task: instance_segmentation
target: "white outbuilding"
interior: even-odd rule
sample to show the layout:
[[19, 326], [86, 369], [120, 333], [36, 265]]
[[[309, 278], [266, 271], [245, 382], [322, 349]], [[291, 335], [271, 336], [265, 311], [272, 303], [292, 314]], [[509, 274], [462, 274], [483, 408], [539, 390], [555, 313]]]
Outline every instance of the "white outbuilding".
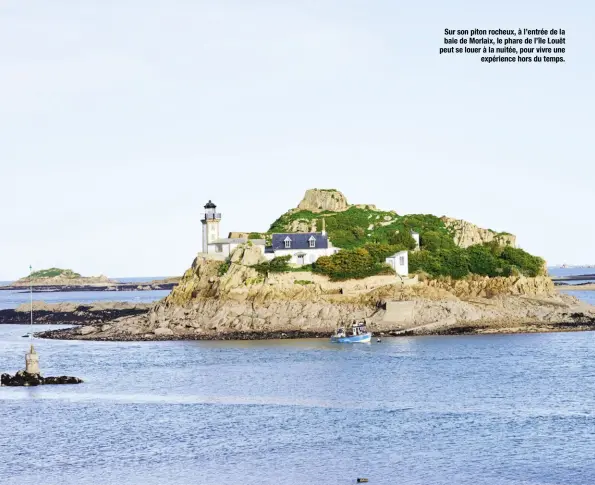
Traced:
[[386, 258], [385, 262], [394, 269], [397, 274], [401, 276], [407, 276], [409, 272], [408, 269], [408, 251], [404, 250], [398, 252], [393, 255]]

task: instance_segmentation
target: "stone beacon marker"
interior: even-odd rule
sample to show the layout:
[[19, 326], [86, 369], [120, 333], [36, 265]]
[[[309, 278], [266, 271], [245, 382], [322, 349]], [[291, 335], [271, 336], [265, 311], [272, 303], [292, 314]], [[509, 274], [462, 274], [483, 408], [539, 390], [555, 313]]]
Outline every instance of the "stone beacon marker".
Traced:
[[34, 348], [33, 341], [33, 311], [32, 288], [32, 268], [30, 265], [30, 298], [31, 332], [29, 332], [30, 344], [29, 352], [25, 356], [25, 370], [20, 370], [13, 376], [4, 372], [0, 376], [0, 386], [37, 386], [47, 384], [78, 384], [84, 382], [80, 378], [69, 376], [45, 377], [41, 376], [39, 362], [39, 357]]
[[57, 384], [79, 384], [84, 381], [80, 378], [69, 376], [43, 377], [40, 372], [39, 361], [39, 357], [32, 343], [30, 349], [25, 358], [26, 368], [17, 372], [14, 376], [4, 373], [0, 375], [0, 386], [33, 386]]
[[26, 354], [25, 359], [26, 365], [25, 372], [29, 374], [40, 374], [39, 357], [34, 348], [33, 344], [31, 344], [29, 353]]

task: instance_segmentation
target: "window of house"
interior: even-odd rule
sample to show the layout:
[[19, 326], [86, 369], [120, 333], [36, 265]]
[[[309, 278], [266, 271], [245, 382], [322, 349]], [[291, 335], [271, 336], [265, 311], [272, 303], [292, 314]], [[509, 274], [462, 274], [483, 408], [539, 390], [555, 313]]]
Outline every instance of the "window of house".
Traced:
[[312, 236], [313, 237], [309, 238], [309, 247], [311, 248], [315, 248], [316, 241], [314, 237]]
[[287, 249], [291, 248], [291, 240], [288, 236], [284, 241], [285, 245], [286, 250]]
[[404, 256], [400, 256], [399, 259], [399, 264], [402, 266], [404, 266], [405, 262], [405, 260]]

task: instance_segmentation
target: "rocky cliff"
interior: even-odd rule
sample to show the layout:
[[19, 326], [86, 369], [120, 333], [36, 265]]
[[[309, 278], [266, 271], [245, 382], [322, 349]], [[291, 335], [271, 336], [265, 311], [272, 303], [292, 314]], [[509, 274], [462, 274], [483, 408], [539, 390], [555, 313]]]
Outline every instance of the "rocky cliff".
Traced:
[[322, 212], [324, 211], [339, 212], [349, 209], [349, 205], [345, 196], [340, 191], [332, 189], [309, 189], [306, 192], [302, 200], [298, 205], [297, 210], [305, 210], [313, 212]]
[[251, 267], [261, 260], [260, 251], [248, 245], [236, 249], [229, 264], [198, 257], [169, 296], [156, 304], [147, 314], [109, 322], [111, 326], [61, 331], [57, 335], [63, 338], [114, 340], [232, 338], [259, 338], [293, 336], [328, 336], [339, 324], [361, 318], [367, 318], [374, 332], [420, 334], [454, 332], [461, 328], [471, 328], [475, 331], [535, 331], [567, 329], [559, 325], [573, 325], [581, 329], [595, 327], [595, 315], [593, 308], [570, 297], [559, 295], [547, 277], [527, 278], [523, 277], [493, 278], [474, 277], [463, 280], [439, 279], [408, 285], [394, 275], [377, 276], [360, 280], [333, 282], [322, 276], [306, 272], [294, 272], [263, 275]]
[[501, 245], [509, 245], [516, 248], [516, 236], [506, 233], [498, 233], [488, 229], [484, 229], [466, 221], [458, 219], [454, 219], [444, 216], [441, 219], [445, 225], [453, 234], [455, 243], [460, 247], [465, 248], [475, 244], [480, 244], [490, 242], [495, 240]]

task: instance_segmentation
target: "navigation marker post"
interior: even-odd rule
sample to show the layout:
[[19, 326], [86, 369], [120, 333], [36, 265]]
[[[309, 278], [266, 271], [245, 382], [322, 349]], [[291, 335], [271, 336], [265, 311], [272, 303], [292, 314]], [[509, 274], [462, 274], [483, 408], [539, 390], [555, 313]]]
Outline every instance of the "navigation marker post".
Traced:
[[31, 341], [33, 336], [32, 332], [33, 318], [32, 293], [32, 267], [30, 264], [30, 277], [29, 275], [30, 281], [30, 319], [31, 331], [29, 335]]
[[30, 348], [28, 353], [25, 356], [25, 373], [33, 375], [40, 375], [39, 357], [34, 348], [33, 343], [33, 317], [32, 294], [32, 267], [30, 264], [30, 324], [31, 330], [29, 333]]

